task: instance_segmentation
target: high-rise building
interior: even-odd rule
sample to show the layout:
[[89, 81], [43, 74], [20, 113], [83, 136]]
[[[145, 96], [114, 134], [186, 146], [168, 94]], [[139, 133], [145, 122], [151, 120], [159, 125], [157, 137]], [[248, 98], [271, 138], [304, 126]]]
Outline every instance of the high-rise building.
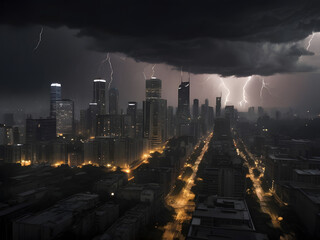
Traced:
[[119, 93], [118, 89], [114, 88], [111, 88], [109, 91], [109, 114], [114, 115], [116, 115], [120, 112], [118, 111], [119, 105], [118, 107], [119, 103]]
[[166, 140], [167, 132], [167, 101], [161, 98], [161, 88], [162, 84], [160, 79], [154, 78], [146, 80], [146, 101], [143, 102], [143, 114], [144, 137], [149, 140], [149, 146], [152, 148], [157, 147]]
[[194, 99], [193, 102], [193, 119], [195, 119], [195, 120], [199, 118], [199, 101], [198, 99]]
[[181, 82], [178, 89], [178, 104], [177, 117], [179, 122], [182, 123], [186, 123], [190, 121], [190, 82]]
[[87, 126], [86, 126], [88, 130], [89, 134], [90, 137], [94, 137], [96, 134], [97, 117], [99, 113], [98, 103], [89, 103], [89, 107], [87, 111]]
[[161, 98], [161, 94], [162, 82], [161, 80], [154, 77], [153, 77], [150, 79], [146, 80], [146, 98], [147, 100], [154, 99], [159, 99]]
[[216, 117], [220, 117], [221, 115], [221, 97], [216, 97]]
[[69, 135], [73, 134], [74, 128], [74, 104], [72, 100], [67, 99], [63, 99], [63, 100], [56, 101], [56, 129], [57, 135]]
[[93, 82], [93, 103], [97, 103], [98, 110], [98, 114], [106, 114], [106, 80], [102, 79], [95, 79]]
[[56, 116], [56, 101], [62, 100], [61, 99], [61, 84], [59, 83], [52, 83], [50, 89], [50, 116], [51, 118], [55, 118]]
[[127, 113], [131, 118], [131, 124], [132, 128], [134, 128], [135, 130], [136, 126], [137, 112], [137, 102], [128, 102]]
[[167, 128], [166, 130], [167, 110], [167, 101], [163, 99], [155, 99], [157, 100], [153, 100], [144, 102], [146, 104], [146, 108], [148, 108], [149, 116], [147, 119], [149, 120], [149, 125], [148, 138], [150, 143], [150, 147], [153, 148], [157, 147], [163, 142], [166, 140]]

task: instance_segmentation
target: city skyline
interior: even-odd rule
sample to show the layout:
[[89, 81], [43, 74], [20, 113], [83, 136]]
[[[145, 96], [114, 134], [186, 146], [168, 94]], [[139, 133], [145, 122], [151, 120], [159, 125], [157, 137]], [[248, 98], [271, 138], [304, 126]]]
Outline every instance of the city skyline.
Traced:
[[[124, 93], [119, 103], [120, 108], [125, 109], [127, 101], [142, 102], [144, 95], [143, 88], [145, 77], [149, 78], [154, 75], [163, 81], [163, 97], [168, 100], [168, 105], [177, 107], [177, 97], [174, 89], [179, 85], [181, 67], [186, 80], [187, 71], [191, 73], [192, 84], [191, 99], [198, 98], [201, 102], [208, 98], [212, 103], [222, 92], [223, 100], [243, 111], [251, 105], [267, 108], [293, 108], [300, 112], [310, 111], [316, 115], [320, 113], [320, 106], [316, 100], [319, 86], [320, 47], [317, 21], [319, 4], [315, 1], [311, 1], [307, 4], [296, 1], [288, 7], [286, 1], [272, 2], [265, 8], [256, 3], [246, 9], [246, 1], [242, 4], [234, 3], [242, 12], [218, 14], [210, 14], [202, 5], [190, 19], [196, 19], [201, 11], [209, 26], [197, 31], [197, 21], [191, 21], [189, 30], [183, 27], [184, 22], [178, 21], [172, 26], [165, 20], [156, 19], [157, 31], [146, 21], [141, 21], [136, 33], [126, 27], [127, 18], [116, 18], [119, 26], [117, 31], [106, 21], [98, 22], [88, 13], [82, 10], [84, 6], [75, 4], [74, 23], [61, 13], [50, 19], [39, 16], [39, 12], [47, 13], [48, 9], [44, 4], [38, 6], [31, 2], [27, 12], [23, 11], [23, 5], [18, 6], [8, 3], [4, 4], [0, 30], [0, 49], [2, 53], [0, 57], [1, 75], [3, 86], [0, 90], [0, 106], [3, 112], [13, 108], [31, 112], [36, 104], [40, 112], [44, 115], [46, 110], [45, 102], [48, 97], [47, 86], [53, 82], [61, 83], [64, 87], [63, 96], [75, 101], [76, 117], [92, 96], [86, 89], [90, 88], [92, 79], [101, 78], [106, 79], [108, 84], [113, 79], [112, 86]], [[180, 7], [184, 8], [186, 13], [192, 12], [192, 4], [187, 1], [182, 7], [172, 3], [169, 7], [173, 12]], [[91, 26], [85, 26], [78, 13], [83, 12], [83, 18], [90, 19]], [[166, 49], [159, 53], [159, 41], [167, 42]], [[227, 20], [232, 19], [240, 19], [237, 29]], [[133, 9], [139, 13], [150, 6], [142, 6], [138, 9], [132, 8], [129, 15], [134, 13]], [[117, 3], [112, 3], [115, 13], [122, 10]], [[255, 23], [250, 31], [245, 31], [247, 22]], [[134, 44], [129, 45], [127, 41], [135, 43], [137, 39], [141, 40], [140, 49]], [[274, 8], [283, 13], [283, 19], [273, 12]], [[223, 3], [217, 3], [216, 10], [225, 8]], [[243, 89], [249, 76], [253, 79], [246, 85], [245, 94]], [[241, 107], [239, 103], [243, 101], [244, 95], [248, 102]], [[53, 12], [62, 6], [58, 4], [51, 8]], [[199, 46], [198, 52], [194, 52], [192, 45]], [[185, 54], [184, 58], [179, 57], [179, 52]], [[273, 22], [270, 27], [266, 29], [268, 22]], [[108, 27], [113, 30], [106, 34]], [[150, 11], [144, 11], [148, 15], [152, 15]], [[31, 24], [21, 25], [23, 21]], [[150, 42], [155, 42], [154, 46], [150, 46]], [[145, 41], [144, 36], [152, 41]], [[155, 7], [154, 14], [159, 13]], [[67, 6], [73, 6], [70, 1]], [[147, 28], [142, 33], [143, 26]], [[181, 20], [186, 18], [184, 13]], [[96, 15], [102, 14], [99, 10]], [[182, 48], [173, 48], [177, 45]]]
[[281, 0], [255, 1], [249, 0], [159, 1], [93, 0], [46, 1], [40, 0], [21, 1], [3, 0], [0, 7], [0, 240], [62, 240], [67, 239], [120, 240], [291, 240], [320, 239], [320, 0]]

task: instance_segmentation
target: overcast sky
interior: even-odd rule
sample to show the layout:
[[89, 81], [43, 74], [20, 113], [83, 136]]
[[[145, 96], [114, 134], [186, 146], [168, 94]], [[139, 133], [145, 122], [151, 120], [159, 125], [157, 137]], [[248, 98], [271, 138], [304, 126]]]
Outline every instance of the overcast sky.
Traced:
[[[250, 105], [269, 107], [292, 107], [304, 111], [308, 109], [315, 113], [320, 113], [319, 81], [320, 51], [320, 33], [314, 35], [309, 48], [308, 47], [313, 32], [320, 32], [320, 3], [316, 1], [228, 1], [86, 1], [27, 1], [23, 3], [4, 1], [1, 6], [0, 15], [0, 104], [1, 112], [9, 112], [21, 107], [27, 112], [36, 112], [47, 113], [49, 108], [49, 91], [51, 82], [61, 82], [63, 97], [74, 100], [78, 111], [85, 108], [92, 99], [92, 82], [94, 78], [101, 77], [110, 80], [110, 69], [107, 61], [101, 64], [109, 51], [114, 71], [112, 87], [118, 87], [120, 94], [120, 107], [125, 109], [127, 101], [138, 101], [140, 105], [145, 96], [144, 92], [145, 84], [143, 71], [149, 78], [152, 74], [152, 67], [155, 63], [155, 76], [163, 80], [163, 98], [168, 99], [168, 105], [177, 106], [177, 90], [180, 80], [180, 67], [184, 70], [184, 80], [188, 78], [187, 72], [191, 71], [191, 100], [198, 97], [202, 103], [206, 97], [213, 106], [216, 96], [222, 95], [224, 103], [229, 95], [227, 105], [232, 104], [241, 110], [246, 110]], [[34, 52], [42, 28], [42, 40]], [[239, 102], [243, 100], [245, 94], [246, 103], [239, 107]], [[264, 80], [266, 88], [260, 92]], [[252, 79], [245, 85], [250, 75]]]

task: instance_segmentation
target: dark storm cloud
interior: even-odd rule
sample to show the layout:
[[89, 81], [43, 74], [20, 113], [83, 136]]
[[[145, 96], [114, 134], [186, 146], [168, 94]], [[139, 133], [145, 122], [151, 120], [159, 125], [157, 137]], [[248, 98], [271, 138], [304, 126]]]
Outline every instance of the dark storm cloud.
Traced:
[[90, 47], [98, 51], [121, 52], [139, 61], [144, 61], [154, 63], [166, 63], [176, 67], [181, 67], [194, 73], [216, 73], [225, 76], [233, 75], [244, 76], [255, 74], [260, 75], [270, 75], [278, 73], [308, 71], [312, 69], [300, 62], [298, 57], [311, 54], [294, 42], [306, 38], [311, 32], [320, 30], [320, 2], [316, 0], [304, 1], [281, 1], [253, 0], [241, 1], [237, 0], [215, 1], [118, 1], [25, 1], [21, 4], [17, 1], [10, 1], [2, 3], [0, 18], [2, 23], [13, 24], [39, 24], [57, 27], [65, 25], [71, 28], [79, 29], [79, 36], [88, 36], [93, 38], [94, 42]]

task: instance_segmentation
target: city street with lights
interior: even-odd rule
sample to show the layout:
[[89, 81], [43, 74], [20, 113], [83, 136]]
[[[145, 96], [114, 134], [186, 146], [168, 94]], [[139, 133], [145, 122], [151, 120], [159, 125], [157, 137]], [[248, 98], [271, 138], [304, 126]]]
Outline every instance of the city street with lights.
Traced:
[[[198, 167], [203, 158], [204, 155], [208, 149], [209, 143], [211, 138], [213, 134], [212, 133], [206, 138], [204, 147], [202, 149], [200, 154], [192, 167], [193, 172], [190, 177], [186, 180], [186, 184], [178, 195], [173, 195], [171, 191], [166, 198], [167, 205], [171, 206], [175, 211], [174, 220], [168, 223], [164, 228], [164, 233], [162, 238], [166, 240], [174, 239], [178, 238], [179, 239], [185, 239], [181, 232], [183, 222], [187, 221], [191, 219], [191, 213], [194, 209], [195, 205], [194, 200], [195, 196], [192, 192], [191, 189], [194, 184], [194, 180], [198, 171]], [[198, 147], [196, 146], [195, 150]]]
[[[237, 151], [241, 157], [245, 160], [245, 164], [248, 169], [248, 177], [252, 180], [254, 193], [257, 197], [259, 201], [260, 207], [262, 212], [267, 214], [270, 216], [271, 220], [272, 227], [279, 229], [283, 232], [283, 236], [280, 237], [281, 240], [291, 240], [295, 239], [294, 233], [286, 234], [282, 228], [280, 223], [285, 220], [279, 213], [279, 209], [278, 209], [271, 203], [275, 201], [273, 197], [273, 192], [270, 188], [267, 192], [263, 189], [261, 180], [260, 179], [264, 174], [263, 170], [265, 169], [261, 165], [260, 160], [251, 153], [245, 144], [240, 138], [238, 141], [234, 141], [235, 146], [237, 147]], [[256, 177], [254, 173], [255, 169], [261, 171], [260, 176]], [[248, 157], [254, 162], [254, 166], [251, 166], [248, 161]]]

